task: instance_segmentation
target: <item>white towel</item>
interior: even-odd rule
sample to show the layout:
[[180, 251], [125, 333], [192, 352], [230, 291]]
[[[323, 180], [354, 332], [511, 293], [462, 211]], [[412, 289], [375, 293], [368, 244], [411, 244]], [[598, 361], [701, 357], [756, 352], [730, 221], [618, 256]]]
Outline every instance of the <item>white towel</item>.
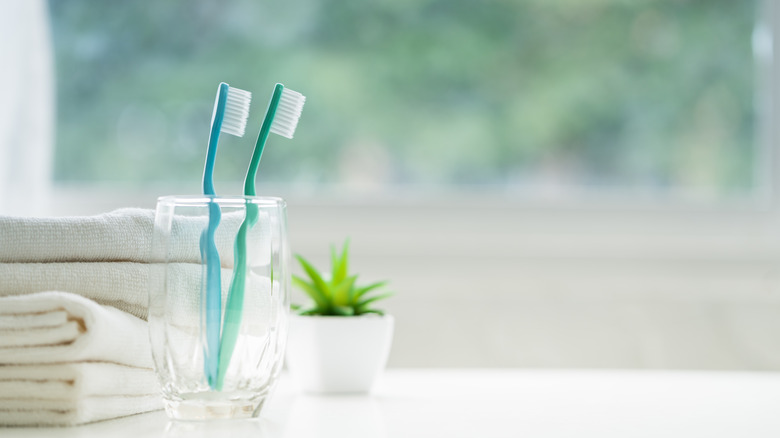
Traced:
[[80, 261], [130, 261], [143, 262], [148, 260], [154, 219], [154, 211], [145, 209], [123, 209], [100, 215], [85, 217], [65, 217], [45, 218], [0, 216], [0, 262], [57, 262]]
[[[0, 263], [96, 262], [108, 262], [113, 261], [138, 262], [164, 261], [194, 263], [201, 263], [199, 237], [208, 223], [207, 217], [176, 216], [171, 225], [171, 240], [166, 260], [158, 260], [159, 254], [152, 255], [152, 244], [155, 216], [153, 210], [129, 208], [117, 210], [96, 216], [43, 218], [0, 216]], [[233, 246], [236, 233], [244, 218], [243, 212], [223, 214], [215, 239], [223, 267], [233, 267]], [[267, 215], [261, 215], [260, 220], [248, 237], [255, 248], [268, 248], [271, 225]]]
[[0, 424], [8, 426], [53, 425], [73, 425], [155, 410], [162, 408], [158, 378], [152, 370], [101, 362], [80, 362], [40, 365], [0, 365]]
[[[168, 270], [168, 280], [181, 297], [192, 296], [194, 301], [200, 292], [201, 273], [201, 265], [185, 263], [159, 264], [148, 264], [129, 262], [115, 262], [93, 263], [79, 262], [81, 263], [0, 263], [0, 296], [15, 296], [53, 290], [75, 293], [90, 299], [100, 304], [112, 306], [143, 319], [147, 318], [150, 289], [154, 283], [159, 288], [165, 280], [160, 278]], [[223, 294], [227, 292], [232, 275], [232, 269], [222, 269], [221, 275]]]
[[0, 365], [0, 399], [24, 399], [59, 400], [89, 396], [140, 396], [157, 394], [160, 390], [159, 382], [154, 372], [149, 369], [132, 367], [104, 362], [78, 362], [74, 363], [64, 363], [33, 365]]
[[160, 395], [146, 395], [144, 396], [99, 396], [69, 399], [65, 400], [0, 400], [0, 426], [73, 426], [98, 421], [123, 417], [157, 410], [162, 408], [162, 401]]
[[71, 425], [117, 417], [159, 409], [162, 405], [152, 366], [151, 350], [145, 321], [109, 306], [103, 306], [81, 296], [63, 292], [44, 292], [25, 295], [0, 298], [0, 425]]
[[100, 361], [141, 368], [152, 369], [152, 361], [146, 323], [142, 320], [112, 307], [100, 305], [79, 295], [62, 292], [44, 292], [34, 294], [0, 298], [0, 339], [4, 339], [0, 351], [0, 364], [36, 364], [87, 361]]

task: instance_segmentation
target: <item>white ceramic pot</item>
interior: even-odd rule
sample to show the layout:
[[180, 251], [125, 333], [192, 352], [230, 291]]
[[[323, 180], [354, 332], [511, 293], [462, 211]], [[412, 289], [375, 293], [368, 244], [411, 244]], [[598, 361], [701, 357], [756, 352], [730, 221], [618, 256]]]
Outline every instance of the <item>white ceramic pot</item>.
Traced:
[[364, 393], [369, 392], [376, 378], [385, 367], [392, 342], [394, 319], [389, 315], [382, 316], [370, 314], [356, 317], [326, 316], [309, 316], [291, 315], [289, 327], [289, 336], [286, 352], [286, 365], [292, 377], [304, 391], [320, 393]]

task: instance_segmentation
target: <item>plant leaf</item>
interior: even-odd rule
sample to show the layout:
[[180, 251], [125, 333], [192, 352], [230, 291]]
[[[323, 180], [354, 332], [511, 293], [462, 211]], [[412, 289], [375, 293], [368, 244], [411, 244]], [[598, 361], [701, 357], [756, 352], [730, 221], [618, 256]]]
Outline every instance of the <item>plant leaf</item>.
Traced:
[[332, 258], [332, 274], [331, 285], [339, 285], [347, 276], [348, 272], [348, 250], [349, 240], [347, 239], [343, 247], [341, 255], [336, 259], [335, 249], [331, 246]]
[[330, 289], [316, 268], [310, 263], [300, 255], [295, 256], [301, 265], [313, 282], [313, 286], [323, 294], [329, 302], [332, 297], [330, 295]]
[[355, 315], [355, 309], [351, 307], [347, 306], [332, 306], [331, 309], [334, 315], [343, 316], [351, 316]]
[[355, 302], [357, 301], [366, 294], [371, 291], [386, 285], [389, 282], [385, 281], [381, 281], [359, 288], [354, 291], [352, 300]]
[[361, 311], [355, 315], [359, 315], [367, 314], [371, 313], [381, 315], [385, 315], [384, 311], [383, 311], [376, 309], [367, 309], [363, 310], [357, 309]]
[[347, 302], [351, 305], [355, 305], [353, 304], [357, 301], [356, 294], [357, 290], [359, 290], [355, 287], [355, 283], [356, 283], [359, 276], [359, 275], [356, 274], [350, 277], [353, 279], [353, 280], [351, 285], [347, 294]]
[[383, 294], [373, 296], [369, 298], [363, 300], [355, 304], [355, 308], [359, 309], [367, 307], [368, 304], [375, 302], [382, 299], [386, 299], [394, 294], [392, 292], [388, 292]]
[[354, 284], [358, 276], [350, 276], [345, 279], [339, 284], [334, 287], [332, 291], [333, 304], [337, 306], [350, 306], [354, 303], [350, 299], [351, 292], [354, 288]]
[[293, 284], [305, 292], [315, 303], [317, 307], [324, 308], [328, 308], [330, 301], [326, 295], [325, 295], [312, 284], [293, 274], [292, 278]]

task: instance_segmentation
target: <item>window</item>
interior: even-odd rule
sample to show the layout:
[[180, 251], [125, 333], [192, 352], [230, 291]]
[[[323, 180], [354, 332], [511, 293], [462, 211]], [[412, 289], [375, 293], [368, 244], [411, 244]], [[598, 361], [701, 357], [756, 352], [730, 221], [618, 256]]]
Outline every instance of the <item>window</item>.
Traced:
[[766, 191], [767, 155], [760, 136], [761, 58], [771, 51], [771, 35], [756, 25], [761, 10], [755, 1], [640, 0], [630, 1], [500, 0], [476, 3], [470, 0], [366, 1], [294, 0], [277, 4], [245, 0], [223, 4], [205, 1], [98, 3], [82, 0], [51, 2], [58, 80], [58, 123], [55, 176], [58, 182], [117, 183], [139, 186], [167, 182], [198, 190], [216, 84], [221, 81], [254, 92], [249, 128], [243, 140], [223, 136], [217, 162], [217, 178], [240, 184], [273, 82], [280, 81], [309, 97], [294, 142], [273, 137], [261, 164], [259, 182], [309, 190], [336, 188], [364, 191], [473, 189], [530, 197], [575, 197], [584, 193], [672, 199], [716, 200], [749, 198]]
[[[776, 369], [770, 337], [776, 316], [777, 264], [780, 235], [777, 214], [760, 201], [773, 200], [776, 87], [772, 79], [772, 55], [780, 14], [775, 2], [720, 0], [376, 0], [289, 0], [281, 3], [250, 1], [93, 2], [72, 0], [50, 3], [57, 60], [58, 122], [55, 177], [60, 189], [76, 183], [79, 189], [57, 199], [67, 212], [96, 212], [119, 206], [153, 204], [155, 195], [199, 191], [215, 85], [221, 80], [255, 93], [246, 138], [222, 137], [217, 164], [217, 193], [238, 193], [268, 95], [277, 80], [309, 97], [294, 141], [272, 137], [261, 164], [258, 192], [288, 197], [291, 247], [320, 264], [328, 263], [328, 246], [351, 236], [356, 269], [365, 280], [390, 279], [397, 294], [386, 306], [398, 319], [392, 366], [630, 366]], [[115, 186], [144, 193], [133, 200]], [[111, 186], [97, 197], [95, 187]]]

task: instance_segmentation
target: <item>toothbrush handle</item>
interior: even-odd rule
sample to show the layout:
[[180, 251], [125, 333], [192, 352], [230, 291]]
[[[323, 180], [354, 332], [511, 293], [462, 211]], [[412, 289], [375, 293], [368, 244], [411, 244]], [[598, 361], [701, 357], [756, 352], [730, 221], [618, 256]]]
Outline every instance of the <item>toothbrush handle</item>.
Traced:
[[[215, 387], [218, 370], [218, 355], [220, 339], [221, 307], [221, 265], [215, 242], [215, 233], [221, 219], [221, 212], [217, 203], [212, 198], [209, 204], [209, 218], [208, 225], [201, 235], [200, 243], [201, 261], [206, 270], [204, 294], [201, 298], [202, 311], [205, 315], [204, 320], [205, 327], [200, 328], [205, 332], [204, 361], [204, 372], [211, 388]], [[213, 112], [206, 159], [203, 176], [203, 195], [216, 196], [213, 179], [214, 166], [220, 133], [222, 127], [229, 86], [225, 83], [220, 83], [218, 89]]]
[[247, 252], [246, 237], [248, 231], [257, 223], [259, 216], [258, 207], [247, 200], [246, 209], [246, 216], [240, 227], [236, 237], [235, 246], [235, 254], [234, 273], [226, 303], [224, 323], [222, 329], [222, 336], [220, 344], [217, 384], [216, 389], [221, 390], [224, 384], [224, 380], [233, 354], [238, 337], [242, 320], [244, 299], [247, 275]]
[[[221, 390], [224, 384], [224, 380], [237, 340], [242, 318], [244, 297], [247, 273], [246, 237], [247, 231], [257, 223], [259, 216], [258, 206], [246, 200], [246, 215], [237, 234], [235, 243], [234, 272], [227, 300], [220, 347], [217, 385], [217, 389]], [[255, 181], [257, 172], [262, 155], [281, 97], [284, 88], [282, 84], [276, 84], [263, 121], [252, 155], [244, 184], [244, 196], [256, 196]]]
[[204, 231], [205, 243], [203, 250], [205, 254], [206, 275], [205, 288], [206, 338], [207, 336], [206, 350], [204, 356], [204, 366], [210, 387], [214, 387], [218, 372], [218, 359], [220, 339], [221, 311], [221, 264], [215, 242], [215, 233], [221, 219], [221, 213], [218, 205], [212, 201], [209, 205], [209, 221], [208, 228]]

